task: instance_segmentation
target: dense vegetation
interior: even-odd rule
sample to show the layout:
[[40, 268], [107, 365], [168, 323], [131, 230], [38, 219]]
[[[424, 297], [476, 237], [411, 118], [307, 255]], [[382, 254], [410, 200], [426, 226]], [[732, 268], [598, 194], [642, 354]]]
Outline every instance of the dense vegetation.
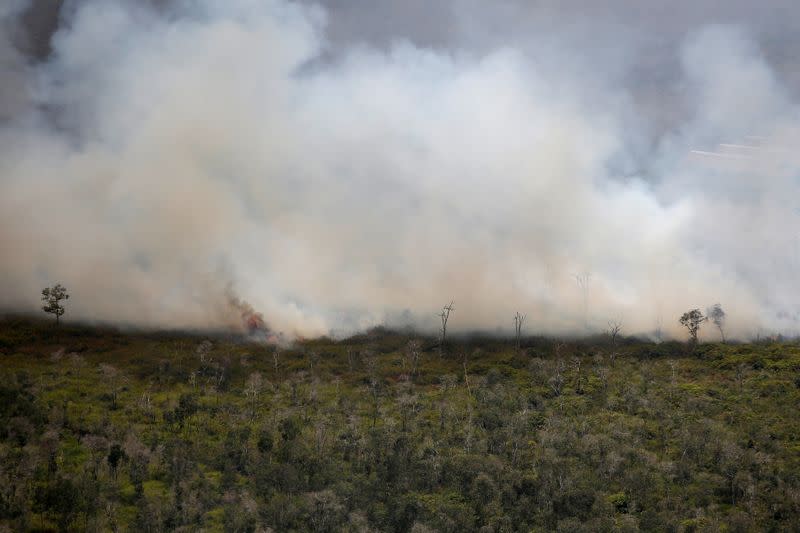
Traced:
[[434, 340], [380, 330], [342, 341], [318, 339], [282, 349], [225, 339], [173, 334], [127, 334], [112, 330], [47, 324], [21, 319], [0, 321], [0, 530], [193, 531], [783, 531], [800, 529], [800, 347], [789, 342], [748, 345], [703, 344], [692, 349], [676, 343], [652, 344], [628, 339], [615, 345], [608, 339], [563, 342], [538, 338], [523, 339], [520, 351], [510, 342], [480, 338], [453, 340], [440, 359]]

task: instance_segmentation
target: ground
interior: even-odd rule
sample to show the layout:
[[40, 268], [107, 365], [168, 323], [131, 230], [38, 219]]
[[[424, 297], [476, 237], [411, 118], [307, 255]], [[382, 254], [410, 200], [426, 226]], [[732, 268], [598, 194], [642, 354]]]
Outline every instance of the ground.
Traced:
[[616, 344], [603, 337], [578, 340], [525, 337], [519, 350], [512, 341], [478, 336], [450, 339], [441, 358], [433, 337], [377, 329], [345, 340], [313, 339], [282, 348], [246, 342], [236, 336], [124, 331], [11, 317], [0, 322], [0, 531], [81, 531], [792, 531], [800, 522], [800, 348], [795, 343], [711, 344], [654, 343], [624, 338]]

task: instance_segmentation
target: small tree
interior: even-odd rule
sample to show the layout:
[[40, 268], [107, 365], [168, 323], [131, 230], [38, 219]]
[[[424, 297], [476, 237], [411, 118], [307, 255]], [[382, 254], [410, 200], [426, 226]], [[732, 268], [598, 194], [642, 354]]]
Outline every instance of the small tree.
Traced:
[[454, 303], [452, 300], [448, 305], [444, 306], [441, 313], [439, 315], [441, 322], [439, 345], [439, 356], [442, 357], [444, 345], [446, 340], [447, 326], [450, 314], [454, 309]]
[[702, 323], [708, 319], [700, 311], [699, 309], [694, 309], [684, 313], [679, 320], [680, 324], [684, 325], [690, 333], [690, 343], [693, 345], [697, 343], [698, 339], [698, 332]]
[[724, 327], [725, 323], [726, 315], [720, 304], [716, 304], [707, 310], [707, 316], [718, 329], [720, 331], [722, 342], [725, 343]]
[[69, 299], [66, 289], [59, 283], [52, 287], [48, 287], [42, 290], [42, 301], [46, 304], [42, 306], [43, 311], [55, 315], [57, 324], [59, 324], [59, 319], [65, 312], [64, 306], [60, 304], [61, 301]]
[[422, 347], [422, 343], [418, 340], [411, 340], [408, 344], [406, 350], [407, 356], [410, 360], [410, 368], [412, 379], [416, 376], [418, 369], [419, 362], [421, 354]]
[[606, 330], [606, 334], [610, 341], [613, 348], [616, 349], [618, 341], [623, 325], [621, 321], [616, 320], [612, 320], [608, 322], [608, 329]]
[[255, 419], [258, 406], [258, 399], [263, 386], [263, 379], [261, 373], [256, 371], [251, 374], [248, 378], [245, 385], [244, 393], [250, 404], [250, 416], [251, 420]]
[[276, 345], [273, 350], [272, 357], [273, 355], [273, 364], [276, 377], [277, 376], [279, 368], [280, 351], [280, 347]]
[[515, 327], [515, 346], [517, 351], [519, 351], [521, 346], [521, 336], [522, 326], [525, 319], [525, 315], [520, 314], [522, 313], [517, 312], [514, 317]]

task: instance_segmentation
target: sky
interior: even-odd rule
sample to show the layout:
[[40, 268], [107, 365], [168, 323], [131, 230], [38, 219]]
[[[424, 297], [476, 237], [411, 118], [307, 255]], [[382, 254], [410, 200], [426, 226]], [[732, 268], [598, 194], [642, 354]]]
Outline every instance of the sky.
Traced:
[[797, 156], [800, 39], [792, 23], [800, 18], [800, 8], [790, 1], [590, 1], [446, 0], [440, 2], [233, 0], [222, 3], [209, 0], [8, 0], [0, 12], [0, 310], [37, 311], [41, 289], [60, 281], [71, 291], [66, 319], [157, 327], [241, 327], [241, 301], [261, 312], [270, 327], [287, 335], [343, 335], [378, 325], [436, 330], [441, 306], [455, 300], [450, 331], [512, 331], [515, 311], [527, 314], [527, 332], [560, 335], [596, 333], [618, 320], [626, 334], [683, 338], [678, 318], [685, 310], [721, 304], [727, 315], [728, 338], [796, 332], [800, 249]]

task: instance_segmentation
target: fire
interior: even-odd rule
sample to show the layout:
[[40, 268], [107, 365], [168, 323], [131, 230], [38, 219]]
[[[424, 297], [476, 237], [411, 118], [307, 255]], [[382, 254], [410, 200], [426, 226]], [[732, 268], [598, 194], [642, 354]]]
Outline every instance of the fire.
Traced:
[[234, 294], [231, 291], [228, 296], [228, 303], [234, 312], [238, 314], [239, 323], [236, 325], [237, 329], [241, 328], [251, 339], [270, 344], [280, 344], [282, 339], [282, 335], [273, 333], [268, 326], [265, 321], [262, 313], [258, 312], [247, 302], [239, 298]]

